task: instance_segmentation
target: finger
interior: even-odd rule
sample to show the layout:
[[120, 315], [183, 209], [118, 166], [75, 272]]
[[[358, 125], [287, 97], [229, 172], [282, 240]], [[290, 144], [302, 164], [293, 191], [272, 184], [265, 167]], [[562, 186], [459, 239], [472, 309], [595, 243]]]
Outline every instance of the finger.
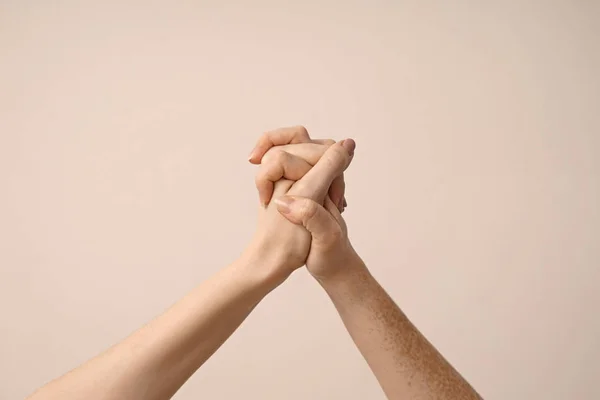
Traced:
[[308, 162], [311, 165], [315, 165], [325, 153], [329, 146], [315, 143], [301, 143], [297, 144], [283, 145], [270, 148], [262, 158], [261, 162], [266, 162], [278, 152], [283, 151], [301, 158]]
[[[338, 241], [343, 236], [343, 229], [331, 213], [318, 203], [311, 199], [303, 197], [291, 196], [284, 196], [274, 199], [278, 210], [286, 219], [295, 224], [304, 226], [311, 234], [312, 238], [312, 242], [311, 246], [325, 247]], [[336, 212], [338, 211], [329, 198], [329, 202]]]
[[[275, 150], [282, 150], [302, 158], [313, 166], [318, 162], [332, 144], [336, 144], [334, 140], [328, 139], [316, 139], [309, 143], [305, 143], [279, 146], [275, 148], [271, 148], [263, 157], [263, 162], [268, 159]], [[344, 207], [343, 202], [345, 191], [344, 175], [342, 174], [333, 180], [330, 188], [329, 189], [329, 194], [340, 211], [342, 211]], [[301, 175], [298, 179], [302, 177]]]
[[259, 199], [263, 205], [267, 205], [271, 199], [275, 182], [283, 177], [290, 180], [296, 181], [303, 177], [310, 169], [323, 155], [327, 149], [326, 145], [311, 143], [299, 143], [301, 144], [283, 145], [270, 148], [263, 157], [257, 174], [255, 179], [255, 183], [259, 193]]
[[261, 204], [266, 205], [270, 202], [273, 193], [275, 182], [283, 178], [293, 181], [296, 181], [303, 177], [312, 167], [311, 165], [302, 158], [288, 153], [284, 151], [278, 151], [261, 164], [255, 178], [255, 183], [258, 191]]
[[306, 128], [302, 126], [297, 126], [295, 127], [290, 127], [282, 128], [265, 133], [259, 139], [253, 150], [251, 152], [249, 156], [249, 161], [254, 164], [259, 164], [262, 158], [271, 147], [288, 144], [303, 143], [307, 143], [311, 140]]
[[[312, 144], [302, 144], [281, 146], [281, 148], [289, 152], [294, 153], [302, 157], [312, 165], [315, 165], [325, 152], [327, 148], [336, 143], [334, 139], [311, 139]], [[329, 190], [329, 194], [333, 201], [338, 207], [341, 212], [346, 205], [344, 205], [345, 199], [344, 201], [345, 188], [344, 175], [342, 174], [334, 179]]]
[[296, 195], [310, 198], [322, 204], [324, 200], [329, 188], [336, 177], [340, 176], [349, 165], [353, 156], [355, 147], [355, 142], [351, 139], [347, 139], [330, 146], [323, 156], [311, 170], [299, 181], [294, 185], [290, 191], [290, 195]]
[[275, 186], [274, 189], [272, 197], [273, 198], [282, 196], [286, 194], [294, 183], [294, 181], [285, 179], [280, 179]]
[[328, 195], [325, 200], [324, 208], [328, 211], [337, 222], [342, 228], [344, 232], [346, 228], [346, 224], [340, 212], [332, 200]]
[[345, 221], [341, 214], [341, 213], [337, 208], [329, 196], [327, 196], [325, 200], [324, 208], [328, 211], [338, 224], [341, 228], [342, 231], [344, 235], [347, 235], [347, 226]]
[[344, 205], [345, 183], [343, 174], [333, 180], [329, 189], [328, 194], [332, 201], [339, 208], [340, 212], [343, 211]]
[[[287, 179], [296, 181], [302, 178], [314, 164], [315, 165], [331, 145], [327, 144], [303, 143], [290, 145], [283, 145], [270, 148], [262, 159], [260, 169], [256, 176], [256, 185], [259, 192], [260, 201], [265, 205], [269, 202], [272, 196], [273, 188], [275, 182], [283, 177]], [[343, 199], [345, 185], [342, 176], [333, 180], [331, 192], [336, 199]], [[342, 206], [340, 202], [340, 211]]]

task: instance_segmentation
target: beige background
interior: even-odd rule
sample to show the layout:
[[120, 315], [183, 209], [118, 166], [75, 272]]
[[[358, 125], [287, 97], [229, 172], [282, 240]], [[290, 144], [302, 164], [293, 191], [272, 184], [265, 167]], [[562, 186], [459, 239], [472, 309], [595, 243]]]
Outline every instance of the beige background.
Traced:
[[[305, 124], [315, 137], [355, 138], [358, 144], [354, 166], [348, 171], [348, 221], [353, 242], [380, 280], [411, 318], [487, 399], [599, 399], [600, 325], [598, 320], [600, 240], [600, 18], [598, 1], [528, 2], [299, 2], [295, 5], [238, 2], [56, 2], [0, 1], [0, 399], [17, 399], [101, 351], [165, 309], [188, 290], [237, 256], [253, 232], [255, 216], [254, 169], [245, 159], [260, 132], [282, 125]], [[302, 270], [265, 300], [224, 347], [180, 391], [176, 399], [375, 399], [384, 397], [322, 291]]]

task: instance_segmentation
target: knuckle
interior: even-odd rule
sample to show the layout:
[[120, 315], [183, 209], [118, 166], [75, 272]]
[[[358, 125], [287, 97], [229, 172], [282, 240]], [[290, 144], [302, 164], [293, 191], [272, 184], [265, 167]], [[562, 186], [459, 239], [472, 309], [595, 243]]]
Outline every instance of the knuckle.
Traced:
[[294, 128], [298, 135], [304, 137], [308, 137], [309, 134], [307, 129], [306, 127], [302, 125], [299, 125], [295, 127]]
[[273, 163], [279, 164], [283, 164], [288, 160], [289, 156], [290, 155], [286, 152], [282, 150], [276, 151], [273, 157]]
[[262, 163], [269, 164], [274, 163], [272, 162], [277, 162], [281, 156], [280, 153], [284, 152], [282, 150], [277, 148], [278, 147], [271, 147], [265, 154], [262, 159]]
[[268, 181], [275, 181], [281, 178], [283, 174], [284, 169], [283, 164], [279, 162], [272, 158], [268, 163], [262, 163], [257, 173], [255, 179], [257, 181], [263, 182]]
[[314, 217], [318, 210], [317, 204], [314, 202], [307, 199], [305, 199], [301, 202], [300, 207], [300, 213], [303, 217], [304, 219], [309, 220]]

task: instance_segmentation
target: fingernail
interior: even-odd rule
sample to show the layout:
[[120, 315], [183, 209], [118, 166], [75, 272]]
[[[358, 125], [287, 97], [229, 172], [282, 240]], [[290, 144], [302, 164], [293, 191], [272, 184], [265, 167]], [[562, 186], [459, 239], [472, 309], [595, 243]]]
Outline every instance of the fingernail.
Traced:
[[253, 151], [249, 154], [248, 159], [248, 161], [251, 161], [253, 157], [254, 153], [254, 151]]
[[294, 200], [291, 198], [286, 196], [282, 196], [273, 200], [277, 206], [278, 211], [284, 214], [286, 214], [290, 212], [290, 207]]
[[342, 143], [342, 145], [346, 150], [350, 156], [353, 156], [356, 145], [355, 141], [352, 139], [345, 139]]

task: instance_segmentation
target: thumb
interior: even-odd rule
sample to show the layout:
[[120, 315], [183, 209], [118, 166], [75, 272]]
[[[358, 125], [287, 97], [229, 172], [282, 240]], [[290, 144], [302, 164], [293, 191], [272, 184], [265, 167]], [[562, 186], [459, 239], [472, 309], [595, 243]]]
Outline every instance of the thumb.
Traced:
[[342, 233], [342, 228], [331, 213], [318, 203], [308, 198], [293, 196], [282, 196], [274, 200], [278, 210], [286, 219], [295, 224], [304, 226], [310, 232], [314, 242], [318, 245], [326, 245], [335, 241]]

